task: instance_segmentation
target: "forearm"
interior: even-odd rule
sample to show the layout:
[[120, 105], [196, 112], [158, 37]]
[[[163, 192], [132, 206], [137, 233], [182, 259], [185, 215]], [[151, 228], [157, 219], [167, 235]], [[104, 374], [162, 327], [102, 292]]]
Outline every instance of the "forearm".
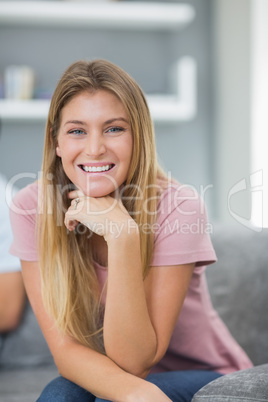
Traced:
[[27, 262], [23, 261], [22, 264], [26, 287], [32, 307], [53, 356], [58, 369], [62, 376], [79, 385], [93, 394], [103, 399], [121, 402], [138, 402], [139, 395], [146, 396], [150, 396], [146, 399], [141, 399], [147, 402], [162, 401], [169, 400], [166, 398], [158, 399], [161, 394], [160, 390], [151, 384], [122, 370], [119, 366], [108, 357], [80, 344], [76, 341], [61, 334], [55, 325], [54, 321], [47, 313], [44, 307], [41, 295], [40, 280], [40, 270], [37, 262]]
[[64, 346], [58, 347], [54, 355], [57, 366], [61, 375], [66, 378], [92, 393], [94, 395], [100, 398], [120, 402], [135, 401], [138, 394], [150, 394], [154, 392], [154, 388], [152, 388], [150, 383], [124, 371], [120, 368], [108, 357], [77, 343], [72, 342]]
[[140, 252], [139, 235], [131, 234], [115, 240], [108, 245], [108, 282], [106, 304], [104, 322], [104, 342], [107, 355], [117, 363], [123, 369], [136, 375], [143, 376], [150, 369], [156, 353], [157, 343], [156, 335], [150, 319], [146, 301], [143, 279]]

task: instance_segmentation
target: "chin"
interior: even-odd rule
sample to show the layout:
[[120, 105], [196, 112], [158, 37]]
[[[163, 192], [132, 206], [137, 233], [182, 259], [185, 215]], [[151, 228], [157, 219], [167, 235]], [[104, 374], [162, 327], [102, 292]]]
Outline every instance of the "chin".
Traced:
[[89, 188], [82, 189], [83, 192], [86, 196], [96, 198], [104, 197], [109, 195], [114, 192], [114, 189], [110, 188], [96, 188], [93, 186], [92, 186]]
[[107, 196], [113, 194], [111, 193], [115, 193], [117, 188], [118, 188], [117, 184], [114, 179], [112, 182], [110, 179], [105, 178], [105, 180], [95, 180], [90, 181], [90, 180], [82, 185], [81, 188], [84, 194], [90, 197], [98, 198]]
[[94, 191], [95, 190], [92, 191], [84, 192], [85, 195], [89, 197], [95, 198], [99, 198], [104, 197], [109, 195], [111, 194], [106, 192]]

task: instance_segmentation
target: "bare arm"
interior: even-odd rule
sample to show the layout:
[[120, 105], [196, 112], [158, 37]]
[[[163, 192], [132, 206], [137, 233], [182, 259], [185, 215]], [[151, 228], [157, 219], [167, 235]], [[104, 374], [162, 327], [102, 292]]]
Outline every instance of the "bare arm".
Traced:
[[144, 283], [142, 275], [139, 246], [139, 240], [133, 235], [117, 239], [109, 244], [108, 263], [109, 268], [106, 307], [104, 323], [104, 339], [107, 355], [127, 371], [144, 378], [150, 370], [165, 354], [185, 297], [195, 264], [189, 264], [178, 266], [152, 267]]
[[5, 332], [10, 331], [16, 328], [20, 322], [21, 317], [25, 303], [25, 293], [23, 281], [21, 272], [12, 272], [10, 273], [6, 273], [0, 274], [0, 332]]
[[123, 234], [118, 238], [108, 242], [108, 282], [104, 323], [104, 342], [106, 353], [124, 369], [136, 375], [143, 377], [148, 373], [146, 372], [154, 358], [157, 348], [157, 337], [151, 321], [147, 306], [143, 281], [141, 261], [140, 259], [139, 236], [136, 232], [124, 236]]
[[23, 274], [26, 288], [31, 304], [54, 358], [56, 364], [61, 375], [92, 393], [98, 397], [114, 401], [131, 402], [143, 401], [150, 402], [166, 402], [171, 401], [156, 386], [126, 372], [120, 368], [108, 357], [100, 354], [91, 349], [80, 344], [69, 338], [60, 336], [57, 329], [55, 328], [53, 320], [48, 316], [44, 308], [41, 295], [39, 266], [37, 262], [28, 262], [22, 261]]
[[[151, 272], [145, 283], [143, 282], [139, 234], [135, 223], [123, 206], [121, 202], [107, 196], [97, 199], [81, 196], [78, 208], [74, 209], [72, 204], [65, 216], [65, 223], [68, 229], [73, 230], [78, 220], [94, 231], [96, 222], [99, 227], [103, 227], [103, 231], [98, 233], [104, 237], [108, 246], [108, 283], [104, 323], [104, 344], [107, 355], [123, 369], [128, 372], [144, 379], [150, 370], [162, 357], [165, 353], [186, 294], [192, 275], [194, 264], [188, 264], [180, 266], [160, 267], [151, 268]], [[116, 224], [120, 231], [120, 237], [117, 231], [112, 230]]]

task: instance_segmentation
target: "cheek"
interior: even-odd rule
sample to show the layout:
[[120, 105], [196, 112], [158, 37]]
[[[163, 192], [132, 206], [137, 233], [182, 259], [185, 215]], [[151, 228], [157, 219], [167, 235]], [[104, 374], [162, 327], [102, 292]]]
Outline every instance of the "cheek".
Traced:
[[132, 157], [133, 146], [133, 142], [132, 137], [130, 137], [126, 139], [121, 149], [121, 154], [123, 157], [125, 161], [130, 163], [130, 161]]
[[57, 156], [58, 156], [63, 160], [67, 161], [73, 159], [77, 152], [77, 148], [74, 143], [73, 145], [71, 142], [64, 141], [61, 141], [56, 148], [56, 150]]
[[129, 143], [127, 155], [127, 159], [130, 166], [132, 158], [133, 150], [133, 142], [131, 137], [131, 141]]

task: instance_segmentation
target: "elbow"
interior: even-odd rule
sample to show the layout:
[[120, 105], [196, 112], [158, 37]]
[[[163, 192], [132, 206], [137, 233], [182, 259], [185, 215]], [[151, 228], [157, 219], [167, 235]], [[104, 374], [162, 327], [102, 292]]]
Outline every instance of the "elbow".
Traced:
[[122, 350], [118, 354], [118, 350], [106, 351], [107, 356], [122, 369], [130, 374], [131, 374], [142, 379], [145, 379], [149, 373], [151, 369], [156, 363], [156, 356], [155, 349], [150, 350], [152, 351], [147, 350], [146, 352], [140, 354], [125, 352], [125, 354]]
[[146, 379], [146, 378], [149, 374], [151, 370], [152, 367], [148, 368], [137, 367], [137, 369], [135, 370], [129, 371], [129, 373], [141, 379]]
[[68, 357], [68, 350], [67, 350], [61, 345], [56, 345], [58, 346], [54, 348], [50, 348], [50, 351], [53, 357], [53, 358], [55, 365], [57, 368], [59, 375], [66, 378], [67, 377]]
[[51, 354], [52, 354], [55, 365], [57, 368], [59, 375], [71, 381], [72, 381], [73, 363], [72, 350], [72, 346], [71, 344], [65, 345], [67, 344], [63, 342], [58, 344], [51, 348], [50, 346], [50, 350]]
[[140, 359], [137, 357], [133, 357], [133, 359], [129, 359], [126, 361], [120, 363], [122, 363], [120, 367], [129, 373], [133, 375], [142, 379], [145, 379], [149, 374], [151, 370], [162, 358], [165, 354], [165, 351], [155, 350], [151, 353], [152, 354], [145, 356], [144, 354]]
[[136, 362], [136, 364], [121, 365], [120, 368], [122, 368], [122, 369], [130, 374], [134, 375], [134, 376], [139, 378], [144, 379], [147, 377], [151, 370], [154, 364], [150, 365], [146, 365], [138, 362]]
[[136, 365], [135, 363], [130, 367], [129, 368], [128, 372], [142, 379], [145, 379], [148, 375], [153, 367], [157, 364], [159, 360], [155, 354], [154, 356], [149, 359], [148, 359], [145, 361], [140, 362], [136, 361]]
[[68, 363], [67, 365], [65, 359], [57, 354], [52, 354], [55, 365], [57, 369], [59, 375], [67, 379], [70, 379], [69, 376]]

